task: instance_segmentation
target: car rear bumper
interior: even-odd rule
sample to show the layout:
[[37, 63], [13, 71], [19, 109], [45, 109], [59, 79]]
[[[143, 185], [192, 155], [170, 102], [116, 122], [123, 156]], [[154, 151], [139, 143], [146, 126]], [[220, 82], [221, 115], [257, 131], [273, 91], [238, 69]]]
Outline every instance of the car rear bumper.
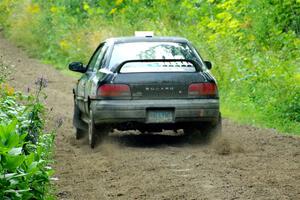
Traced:
[[171, 110], [173, 113], [173, 121], [170, 123], [184, 122], [207, 121], [211, 121], [218, 120], [219, 114], [219, 99], [183, 99], [181, 100], [93, 100], [90, 106], [94, 115], [95, 123], [115, 123], [134, 122], [149, 123], [147, 118], [149, 110]]

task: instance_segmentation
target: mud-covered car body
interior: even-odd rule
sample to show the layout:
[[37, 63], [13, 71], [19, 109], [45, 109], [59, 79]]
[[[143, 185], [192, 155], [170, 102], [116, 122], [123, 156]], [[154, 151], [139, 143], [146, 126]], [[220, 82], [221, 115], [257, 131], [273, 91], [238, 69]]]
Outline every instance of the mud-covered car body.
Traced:
[[[203, 61], [198, 53], [192, 45], [185, 38], [165, 37], [125, 37], [109, 39], [99, 45], [86, 67], [82, 63], [76, 62], [69, 65], [70, 70], [84, 73], [78, 81], [73, 91], [75, 104], [74, 115], [74, 124], [79, 133], [88, 128], [90, 137], [92, 137], [90, 131], [96, 132], [108, 128], [117, 128], [122, 130], [131, 129], [137, 129], [143, 132], [148, 131], [159, 131], [163, 129], [185, 129], [198, 126], [203, 123], [207, 122], [215, 124], [219, 122], [220, 118], [219, 105], [219, 99], [216, 81], [210, 72], [211, 64], [207, 61]], [[94, 130], [89, 130], [92, 122]]]

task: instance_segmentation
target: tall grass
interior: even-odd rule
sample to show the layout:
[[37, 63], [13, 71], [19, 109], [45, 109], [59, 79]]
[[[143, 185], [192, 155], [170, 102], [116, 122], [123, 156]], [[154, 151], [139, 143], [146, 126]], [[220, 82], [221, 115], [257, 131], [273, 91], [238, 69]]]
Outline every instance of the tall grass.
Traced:
[[300, 7], [300, 3], [296, 0], [279, 0], [261, 1], [247, 0], [243, 1], [231, 0], [224, 1], [210, 0], [205, 1], [191, 0], [180, 1], [176, 0], [127, 0], [105, 1], [88, 0], [84, 1], [59, 1], [25, 0], [14, 1], [3, 0], [0, 4], [0, 21], [8, 37], [19, 45], [25, 47], [32, 55], [63, 69], [65, 68], [67, 63], [73, 61], [82, 61], [87, 62], [93, 51], [100, 41], [106, 38], [116, 36], [133, 35], [135, 30], [154, 30], [156, 35], [183, 36], [192, 41], [206, 60], [211, 60], [214, 65], [213, 72], [219, 81], [222, 104], [222, 112], [227, 116], [238, 121], [279, 129], [280, 131], [300, 133]]

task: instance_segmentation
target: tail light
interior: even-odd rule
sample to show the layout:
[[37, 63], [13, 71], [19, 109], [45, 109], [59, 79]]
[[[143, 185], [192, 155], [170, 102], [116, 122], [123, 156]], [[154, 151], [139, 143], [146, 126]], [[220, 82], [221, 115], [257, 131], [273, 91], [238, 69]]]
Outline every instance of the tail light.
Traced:
[[131, 97], [131, 93], [130, 88], [128, 85], [122, 84], [104, 84], [98, 88], [98, 96], [101, 97], [110, 98], [127, 97]]
[[217, 96], [217, 87], [215, 83], [194, 83], [190, 85], [189, 84], [188, 92], [189, 96], [195, 97], [202, 96]]

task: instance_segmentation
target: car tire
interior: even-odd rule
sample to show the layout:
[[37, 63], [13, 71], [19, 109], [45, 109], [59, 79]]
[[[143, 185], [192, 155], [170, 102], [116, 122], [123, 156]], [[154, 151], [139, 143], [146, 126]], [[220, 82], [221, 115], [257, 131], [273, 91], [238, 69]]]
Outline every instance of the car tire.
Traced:
[[95, 147], [97, 134], [96, 127], [94, 120], [94, 117], [92, 112], [90, 109], [90, 113], [89, 117], [90, 117], [88, 125], [88, 134], [89, 144], [91, 148], [94, 148]]
[[76, 127], [75, 136], [76, 140], [82, 139], [84, 136], [86, 132], [87, 131], [77, 128]]
[[199, 126], [199, 127], [192, 126], [184, 129], [184, 133], [188, 136], [188, 138], [191, 142], [192, 143], [207, 143], [211, 142], [211, 141], [222, 133], [222, 120], [221, 115], [220, 113], [218, 120], [211, 122], [206, 122], [200, 125]]
[[186, 128], [184, 130], [185, 137], [186, 136], [189, 143], [194, 144], [206, 143], [207, 141], [207, 140], [206, 134], [204, 134], [203, 128], [199, 127], [191, 127], [193, 126]]
[[96, 143], [96, 142], [101, 143], [105, 137], [106, 136], [109, 134], [110, 130], [108, 126], [102, 125], [97, 124], [96, 126], [94, 119], [93, 113], [90, 109], [90, 115], [88, 127], [89, 143], [90, 147], [93, 148], [95, 147]]
[[222, 118], [220, 113], [219, 116], [219, 117], [217, 121], [211, 122], [205, 125], [207, 126], [204, 126], [204, 132], [207, 136], [207, 138], [210, 142], [211, 141], [222, 134]]
[[205, 127], [205, 131], [206, 131], [210, 139], [213, 139], [219, 135], [222, 134], [222, 121], [221, 112], [219, 115], [219, 118], [216, 122], [212, 122], [207, 125], [207, 127]]

